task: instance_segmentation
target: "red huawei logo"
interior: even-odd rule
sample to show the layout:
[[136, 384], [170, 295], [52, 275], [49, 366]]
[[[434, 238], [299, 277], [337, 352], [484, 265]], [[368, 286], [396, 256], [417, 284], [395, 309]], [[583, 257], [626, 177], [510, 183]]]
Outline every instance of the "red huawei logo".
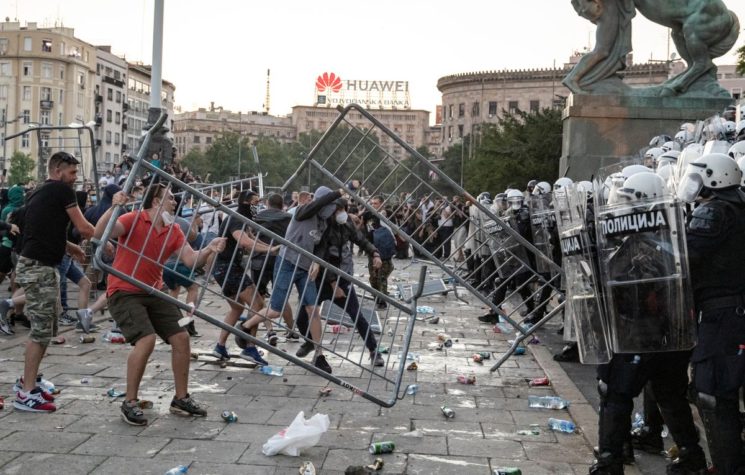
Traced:
[[326, 72], [317, 77], [316, 84], [317, 91], [324, 92], [328, 89], [336, 93], [340, 91], [342, 87], [342, 83], [340, 78], [333, 73]]

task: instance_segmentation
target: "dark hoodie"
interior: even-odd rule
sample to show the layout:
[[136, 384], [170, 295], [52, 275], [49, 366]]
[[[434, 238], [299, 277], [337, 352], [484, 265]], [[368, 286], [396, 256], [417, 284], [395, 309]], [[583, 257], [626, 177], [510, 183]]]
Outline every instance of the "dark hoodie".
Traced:
[[8, 198], [9, 202], [2, 210], [0, 214], [0, 220], [7, 221], [8, 214], [14, 211], [18, 208], [23, 205], [25, 192], [24, 188], [18, 185], [13, 185], [8, 191]]
[[[267, 208], [258, 213], [254, 218], [254, 222], [260, 225], [279, 236], [284, 237], [287, 229], [292, 218], [292, 215], [284, 211], [273, 208]], [[251, 268], [255, 270], [261, 270], [264, 266], [264, 262], [267, 258], [266, 254], [256, 252], [252, 258], [251, 264]], [[269, 256], [269, 261], [266, 265], [266, 269], [272, 270], [274, 267], [275, 256]], [[264, 234], [259, 234], [259, 239], [266, 244], [270, 244], [271, 240], [269, 236]], [[279, 244], [275, 242], [273, 245]]]
[[114, 183], [106, 186], [103, 190], [102, 196], [97, 204], [85, 211], [84, 216], [91, 224], [96, 225], [98, 221], [112, 205], [112, 201], [114, 194], [115, 194], [122, 189]]

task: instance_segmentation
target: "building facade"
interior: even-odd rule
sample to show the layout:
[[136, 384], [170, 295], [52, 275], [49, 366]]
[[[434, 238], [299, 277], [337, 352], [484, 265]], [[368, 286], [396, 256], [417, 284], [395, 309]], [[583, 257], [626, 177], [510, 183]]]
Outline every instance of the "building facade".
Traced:
[[94, 93], [96, 81], [96, 47], [74, 37], [74, 29], [65, 27], [42, 28], [33, 22], [21, 27], [20, 22], [0, 21], [0, 114], [3, 143], [3, 155], [0, 159], [0, 167], [6, 171], [10, 166], [9, 159], [16, 150], [30, 155], [37, 163], [38, 174], [43, 177], [47, 152], [64, 149], [82, 159], [81, 175], [90, 178], [92, 170], [91, 148], [79, 148], [71, 141], [53, 137], [53, 133], [31, 132], [6, 142], [5, 137], [21, 132], [34, 125], [64, 126], [70, 124], [84, 124], [94, 120]]
[[125, 120], [127, 109], [127, 90], [126, 86], [128, 67], [127, 61], [111, 53], [110, 46], [99, 46], [96, 50], [96, 77], [97, 81], [94, 100], [95, 108], [97, 151], [97, 163], [99, 174], [112, 169], [114, 165], [120, 163], [127, 125]]
[[281, 117], [269, 115], [262, 112], [250, 111], [246, 113], [225, 110], [221, 107], [215, 107], [213, 103], [209, 109], [201, 108], [196, 111], [183, 112], [175, 115], [173, 123], [174, 145], [179, 156], [183, 156], [194, 149], [204, 152], [218, 137], [229, 132], [236, 133], [252, 142], [262, 136], [274, 138], [280, 142], [287, 143], [294, 141], [296, 137], [296, 132], [290, 117]]
[[[121, 153], [135, 157], [139, 149], [140, 140], [146, 129], [150, 105], [151, 66], [138, 63], [128, 63], [128, 75], [126, 84], [127, 92], [127, 102], [125, 107], [123, 104], [122, 121], [126, 126], [124, 130], [124, 139]], [[173, 132], [175, 84], [162, 79], [161, 96], [161, 106], [168, 114], [167, 126]]]

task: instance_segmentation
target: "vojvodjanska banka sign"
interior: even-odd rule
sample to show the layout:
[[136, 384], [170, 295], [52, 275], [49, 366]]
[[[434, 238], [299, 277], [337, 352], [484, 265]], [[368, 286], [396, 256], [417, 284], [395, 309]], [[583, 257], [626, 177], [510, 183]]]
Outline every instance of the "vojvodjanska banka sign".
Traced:
[[338, 105], [344, 106], [353, 103], [359, 104], [367, 108], [378, 109], [410, 109], [409, 81], [367, 80], [344, 80], [332, 72], [325, 72], [317, 77], [315, 87], [316, 105], [334, 107]]

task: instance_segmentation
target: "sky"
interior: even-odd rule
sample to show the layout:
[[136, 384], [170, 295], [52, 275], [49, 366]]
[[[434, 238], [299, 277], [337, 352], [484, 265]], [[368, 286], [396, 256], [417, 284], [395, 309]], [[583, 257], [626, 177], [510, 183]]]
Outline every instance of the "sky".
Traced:
[[[176, 104], [186, 111], [214, 104], [233, 111], [262, 111], [265, 97], [267, 68], [271, 70], [271, 115], [288, 115], [293, 105], [313, 105], [315, 77], [324, 72], [333, 72], [343, 79], [409, 81], [412, 108], [433, 111], [442, 98], [436, 87], [438, 78], [455, 73], [508, 69], [540, 69], [565, 64], [572, 52], [593, 46], [595, 26], [575, 14], [569, 0], [390, 0], [322, 2], [303, 0], [165, 0], [163, 77], [176, 85]], [[132, 61], [152, 62], [153, 0], [2, 0], [0, 16], [52, 27], [55, 23], [74, 28], [78, 38], [95, 45], [111, 45], [113, 52]], [[633, 40], [635, 63], [652, 58], [663, 61], [674, 49], [666, 28], [653, 24], [638, 14], [633, 23]], [[729, 8], [735, 12], [745, 27], [745, 0], [724, 0]], [[731, 53], [714, 61], [718, 64], [735, 64], [734, 47]], [[745, 45], [745, 34], [741, 34], [736, 46]]]

